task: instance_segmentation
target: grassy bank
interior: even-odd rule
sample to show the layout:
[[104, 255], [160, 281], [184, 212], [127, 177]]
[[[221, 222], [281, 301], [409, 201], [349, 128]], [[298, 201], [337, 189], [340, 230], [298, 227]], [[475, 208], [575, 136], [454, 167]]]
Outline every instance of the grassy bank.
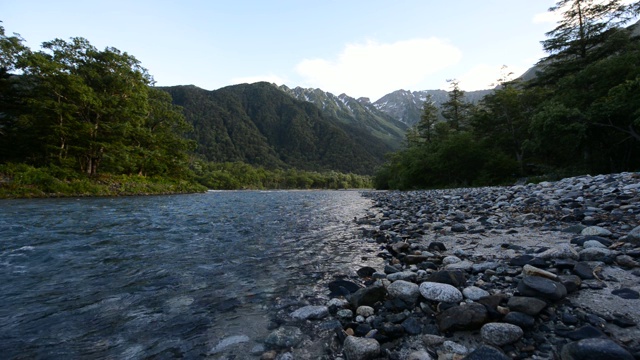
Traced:
[[161, 194], [190, 193], [206, 191], [206, 187], [191, 181], [161, 177], [147, 177], [135, 175], [113, 175], [105, 174], [94, 177], [90, 177], [75, 173], [66, 173], [58, 169], [49, 167], [39, 168], [21, 164], [17, 165], [9, 164], [0, 166], [0, 198], [30, 198], [55, 197], [106, 196], [150, 195]]

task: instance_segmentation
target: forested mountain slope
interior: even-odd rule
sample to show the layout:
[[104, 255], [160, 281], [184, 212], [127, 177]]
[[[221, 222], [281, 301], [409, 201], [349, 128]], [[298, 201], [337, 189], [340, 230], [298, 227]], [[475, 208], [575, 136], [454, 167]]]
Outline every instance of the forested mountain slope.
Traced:
[[293, 167], [306, 170], [334, 170], [367, 174], [372, 173], [383, 161], [385, 154], [395, 148], [366, 131], [358, 124], [346, 123], [334, 117], [325, 116], [321, 110], [310, 102], [297, 100], [270, 84], [262, 83], [234, 85], [211, 91], [204, 90], [193, 86], [180, 86], [161, 88], [171, 94], [174, 103], [183, 107], [186, 118], [194, 127], [193, 137], [198, 143], [197, 153], [207, 160], [216, 162], [237, 161], [268, 167]]

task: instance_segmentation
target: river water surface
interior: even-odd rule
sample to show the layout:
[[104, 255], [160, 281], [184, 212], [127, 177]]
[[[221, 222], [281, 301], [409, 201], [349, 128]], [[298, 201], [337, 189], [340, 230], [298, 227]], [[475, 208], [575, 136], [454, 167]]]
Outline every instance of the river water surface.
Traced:
[[[375, 256], [362, 260], [364, 242], [359, 237], [353, 218], [364, 215], [371, 202], [354, 191], [234, 191], [187, 195], [143, 197], [17, 200], [0, 200], [0, 359], [145, 358], [219, 358], [215, 351], [222, 345], [238, 340], [246, 348], [259, 349], [269, 331], [268, 326], [276, 300], [284, 298], [324, 297], [328, 295], [326, 284], [336, 274], [351, 274], [361, 266], [374, 264]], [[259, 358], [244, 351], [228, 358]]]

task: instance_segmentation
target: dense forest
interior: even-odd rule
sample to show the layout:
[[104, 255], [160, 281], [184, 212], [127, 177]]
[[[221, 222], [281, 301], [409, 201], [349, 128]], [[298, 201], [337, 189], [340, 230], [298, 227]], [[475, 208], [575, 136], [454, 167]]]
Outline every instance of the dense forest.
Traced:
[[[586, 173], [605, 173], [640, 170], [640, 29], [638, 24], [626, 27], [627, 23], [639, 15], [640, 2], [624, 5], [619, 1], [560, 0], [549, 10], [560, 12], [562, 16], [555, 29], [546, 34], [548, 38], [541, 43], [548, 55], [536, 65], [537, 75], [527, 81], [521, 79], [511, 80], [507, 68], [495, 90], [475, 106], [465, 102], [457, 81], [452, 80], [448, 101], [443, 104], [441, 115], [430, 100], [424, 103], [421, 119], [407, 134], [405, 149], [390, 155], [387, 162], [375, 176], [376, 187], [401, 189], [510, 184], [521, 178], [546, 179]], [[445, 121], [438, 120], [440, 114]]]

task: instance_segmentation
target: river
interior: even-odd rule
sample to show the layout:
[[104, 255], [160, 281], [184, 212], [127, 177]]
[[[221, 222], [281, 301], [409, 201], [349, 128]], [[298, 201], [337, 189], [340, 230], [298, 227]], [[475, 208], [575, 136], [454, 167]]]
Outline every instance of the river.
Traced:
[[[355, 191], [224, 191], [187, 195], [107, 198], [0, 200], [0, 357], [7, 359], [53, 359], [224, 358], [246, 359], [258, 358], [262, 343], [269, 331], [276, 302], [285, 299], [329, 299], [326, 283], [342, 275], [351, 276], [361, 266], [380, 264], [373, 253], [369, 258], [362, 256], [365, 248], [375, 252], [375, 245], [362, 240], [353, 219], [364, 215], [371, 203]], [[239, 343], [224, 349], [223, 356], [216, 352], [226, 339], [235, 339]]]

